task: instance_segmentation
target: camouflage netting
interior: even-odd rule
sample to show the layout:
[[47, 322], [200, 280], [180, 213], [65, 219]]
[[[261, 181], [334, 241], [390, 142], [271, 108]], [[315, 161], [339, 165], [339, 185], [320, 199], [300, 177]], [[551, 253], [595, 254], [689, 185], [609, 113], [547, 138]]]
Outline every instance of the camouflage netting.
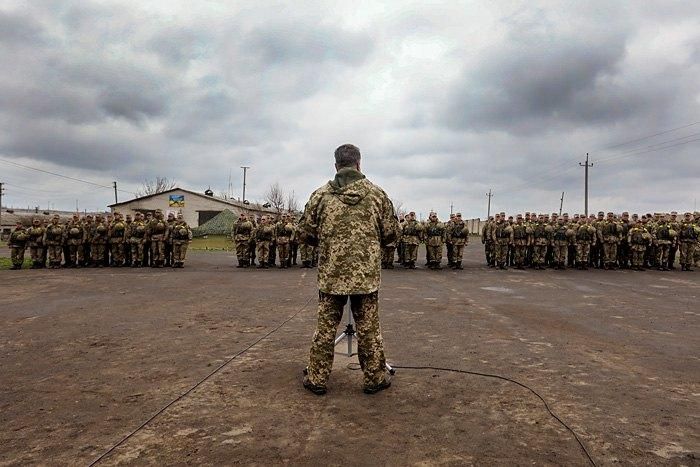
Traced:
[[201, 237], [207, 235], [230, 235], [235, 221], [236, 221], [237, 217], [232, 211], [226, 209], [205, 223], [197, 227], [192, 229], [193, 237]]

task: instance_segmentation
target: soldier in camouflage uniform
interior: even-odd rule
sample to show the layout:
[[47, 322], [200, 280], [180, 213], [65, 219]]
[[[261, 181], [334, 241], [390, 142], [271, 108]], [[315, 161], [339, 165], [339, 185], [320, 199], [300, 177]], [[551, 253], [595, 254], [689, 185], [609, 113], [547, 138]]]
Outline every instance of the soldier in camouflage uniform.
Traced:
[[307, 204], [299, 227], [300, 241], [319, 246], [320, 258], [318, 274], [319, 296], [318, 323], [311, 347], [309, 363], [303, 383], [305, 388], [317, 394], [324, 394], [332, 366], [336, 331], [343, 314], [343, 309], [349, 297], [351, 310], [357, 326], [358, 356], [364, 376], [363, 389], [365, 393], [372, 394], [389, 387], [390, 381], [386, 366], [378, 312], [378, 291], [380, 283], [381, 247], [397, 238], [398, 224], [391, 201], [384, 191], [367, 180], [360, 170], [360, 152], [354, 145], [343, 145], [335, 151], [337, 173], [334, 179], [314, 192]]
[[492, 234], [492, 230], [494, 222], [493, 220], [493, 216], [490, 216], [485, 224], [482, 229], [481, 234], [481, 240], [484, 247], [485, 255], [487, 264], [490, 268], [495, 266], [494, 245]]
[[109, 231], [108, 235], [111, 257], [111, 266], [116, 267], [122, 267], [124, 264], [124, 244], [126, 240], [126, 225], [120, 213], [115, 213], [113, 222], [109, 227]]
[[45, 231], [40, 219], [34, 219], [32, 222], [32, 227], [27, 231], [28, 237], [28, 243], [32, 264], [31, 269], [38, 269], [43, 267], [43, 263], [42, 259], [43, 253], [43, 239]]
[[618, 263], [621, 269], [628, 269], [631, 258], [631, 253], [630, 246], [628, 242], [628, 235], [629, 231], [634, 225], [630, 219], [628, 212], [623, 212], [619, 223], [621, 228], [621, 240], [618, 249]]
[[137, 212], [135, 218], [127, 228], [126, 239], [130, 246], [131, 260], [131, 268], [139, 268], [143, 266], [144, 247], [147, 230], [147, 226], [142, 213]]
[[173, 255], [173, 243], [172, 228], [174, 227], [176, 219], [175, 220], [175, 215], [173, 212], [169, 212], [166, 220], [168, 227], [168, 234], [164, 241], [164, 267], [170, 267], [174, 264]]
[[147, 238], [151, 244], [151, 267], [163, 267], [165, 259], [165, 241], [169, 234], [169, 230], [167, 222], [164, 218], [163, 214], [161, 210], [156, 210], [155, 216], [147, 226]]
[[527, 252], [527, 248], [532, 242], [531, 236], [532, 232], [530, 228], [525, 223], [522, 215], [518, 214], [516, 218], [516, 223], [512, 226], [513, 234], [514, 258], [514, 262], [516, 269], [524, 270], [526, 256]]
[[576, 255], [576, 267], [580, 270], [588, 270], [589, 256], [591, 249], [595, 244], [597, 239], [596, 229], [592, 225], [592, 219], [590, 218], [586, 219], [585, 216], [580, 216], [578, 224], [575, 229]]
[[105, 223], [102, 215], [96, 215], [95, 222], [90, 233], [91, 250], [92, 258], [92, 267], [103, 267], [106, 255], [106, 251], [109, 233], [108, 227]]
[[453, 249], [453, 245], [450, 236], [448, 235], [453, 225], [455, 218], [455, 214], [450, 214], [449, 219], [444, 225], [446, 234], [445, 237], [446, 252], [448, 263], [448, 267], [452, 269], [453, 263], [452, 264]]
[[172, 240], [173, 254], [173, 261], [171, 267], [176, 268], [183, 268], [186, 256], [188, 244], [192, 241], [192, 232], [189, 226], [184, 219], [182, 214], [178, 214], [177, 218], [173, 223], [170, 232], [170, 236]]
[[507, 269], [507, 263], [508, 247], [513, 241], [513, 230], [506, 220], [504, 214], [502, 213], [495, 216], [495, 225], [493, 229], [492, 236], [495, 246], [495, 258], [498, 268], [503, 270]]
[[696, 244], [694, 250], [694, 264], [696, 267], [700, 267], [700, 212], [695, 211], [693, 214], [694, 224], [696, 232], [697, 239]]
[[[674, 266], [677, 250], [678, 252], [678, 243], [677, 238], [671, 245], [669, 251], [668, 264], [667, 268], [671, 270], [675, 270], [675, 264]], [[670, 230], [677, 234], [680, 228], [680, 223], [678, 219], [678, 215], [676, 211], [672, 211], [670, 216], [669, 225]]]
[[532, 263], [534, 269], [542, 270], [546, 269], [545, 264], [547, 248], [552, 239], [553, 228], [545, 221], [545, 215], [539, 215], [537, 222], [532, 228], [532, 240], [533, 246]]
[[66, 265], [69, 265], [74, 268], [80, 268], [84, 263], [83, 253], [84, 253], [83, 245], [86, 241], [87, 235], [85, 231], [83, 222], [80, 221], [79, 217], [76, 213], [66, 227], [66, 241], [69, 251], [69, 258], [66, 259]]
[[680, 255], [681, 270], [686, 271], [692, 271], [695, 247], [698, 240], [700, 229], [694, 223], [690, 212], [686, 212], [679, 228], [678, 236]]
[[250, 243], [253, 233], [254, 227], [252, 222], [247, 217], [246, 213], [240, 213], [238, 218], [233, 227], [232, 236], [235, 243], [236, 252], [238, 263], [237, 268], [246, 268], [250, 266]]
[[274, 226], [269, 224], [269, 216], [262, 216], [260, 223], [256, 229], [254, 235], [257, 250], [258, 266], [259, 269], [266, 269], [270, 267], [270, 263], [269, 258], [271, 245], [274, 238]]
[[564, 218], [560, 216], [557, 220], [557, 224], [553, 232], [553, 241], [552, 241], [555, 269], [566, 269], [567, 265], [567, 257], [569, 245], [573, 236], [573, 232], [564, 222]]
[[133, 222], [132, 216], [128, 213], [125, 217], [125, 223], [126, 227], [125, 240], [123, 244], [124, 254], [124, 264], [127, 268], [132, 266], [132, 258], [130, 236], [131, 226]]
[[627, 239], [630, 246], [632, 269], [638, 271], [644, 271], [644, 257], [651, 240], [651, 236], [643, 225], [642, 221], [638, 220], [635, 226], [629, 230]]
[[463, 255], [464, 249], [467, 246], [469, 237], [469, 229], [463, 221], [461, 213], [456, 213], [447, 232], [447, 237], [450, 241], [452, 245], [452, 256], [451, 260], [452, 268], [458, 270], [462, 270]]
[[60, 268], [61, 266], [62, 257], [65, 234], [64, 226], [59, 223], [60, 218], [58, 215], [54, 215], [51, 220], [51, 224], [46, 229], [44, 234], [43, 243], [46, 246], [48, 253], [49, 268], [54, 269]]
[[382, 269], [394, 269], [394, 264], [393, 266], [395, 256], [396, 246], [396, 241], [387, 244], [382, 247], [382, 260], [381, 265]]
[[290, 223], [289, 218], [285, 213], [280, 217], [280, 221], [275, 226], [275, 235], [274, 239], [277, 246], [277, 250], [280, 264], [279, 269], [288, 268], [289, 262], [290, 249], [289, 247], [294, 235], [294, 226]]
[[622, 230], [619, 224], [615, 221], [613, 212], [609, 212], [605, 221], [599, 227], [602, 235], [603, 245], [604, 269], [615, 269], [617, 260], [617, 248], [621, 238], [621, 232]]
[[9, 240], [8, 245], [10, 249], [11, 256], [12, 270], [17, 270], [22, 269], [25, 253], [27, 243], [29, 239], [29, 236], [21, 221], [18, 221], [14, 230], [11, 234]]
[[424, 235], [424, 240], [426, 247], [426, 260], [428, 268], [437, 270], [442, 269], [441, 266], [443, 247], [446, 229], [444, 224], [439, 221], [436, 213], [430, 212], [429, 219], [423, 231]]
[[415, 217], [415, 212], [410, 212], [407, 216], [402, 228], [401, 236], [405, 251], [404, 252], [404, 267], [410, 269], [414, 269], [416, 268], [415, 264], [417, 260], [417, 252], [422, 234], [422, 227]]
[[656, 262], [658, 271], [668, 271], [669, 253], [671, 246], [675, 241], [676, 232], [672, 231], [666, 218], [662, 217], [652, 232], [652, 241], [657, 245], [657, 257]]

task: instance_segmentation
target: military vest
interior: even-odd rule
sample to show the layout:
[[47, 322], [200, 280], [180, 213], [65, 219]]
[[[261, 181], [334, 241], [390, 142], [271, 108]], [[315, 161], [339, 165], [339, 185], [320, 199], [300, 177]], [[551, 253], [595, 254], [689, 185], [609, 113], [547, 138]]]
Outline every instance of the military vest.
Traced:
[[526, 225], [514, 225], [513, 227], [513, 231], [514, 239], [520, 240], [528, 238], [527, 237]]
[[428, 226], [427, 230], [427, 234], [429, 237], [442, 236], [444, 232], [444, 227], [437, 223], [429, 223]]
[[670, 240], [670, 228], [666, 225], [661, 225], [657, 228], [656, 232], [656, 236], [658, 240]]
[[578, 228], [576, 236], [577, 240], [586, 242], [591, 240], [592, 236], [590, 230], [587, 225], [583, 225]]
[[452, 230], [452, 237], [457, 238], [464, 238], [467, 236], [466, 235], [464, 231], [465, 226], [463, 222], [459, 224], [455, 224]]
[[510, 237], [510, 233], [507, 230], [508, 226], [509, 225], [504, 222], [496, 225], [496, 237], [499, 238], [506, 238]]
[[560, 226], [562, 227], [557, 227], [554, 234], [554, 239], [558, 241], [566, 241], [567, 239], [567, 230], [568, 230], [566, 226]]

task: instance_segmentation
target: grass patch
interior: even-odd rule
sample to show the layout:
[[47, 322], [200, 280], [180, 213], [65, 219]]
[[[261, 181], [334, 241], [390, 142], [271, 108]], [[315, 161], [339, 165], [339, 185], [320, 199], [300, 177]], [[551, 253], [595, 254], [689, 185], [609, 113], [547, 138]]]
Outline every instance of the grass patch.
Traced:
[[198, 237], [193, 239], [188, 249], [197, 250], [214, 250], [233, 251], [234, 245], [230, 237], [223, 235], [211, 235], [204, 237]]
[[[0, 257], [0, 270], [8, 270], [10, 269], [12, 265], [11, 258], [7, 257]], [[31, 267], [32, 263], [31, 259], [29, 259], [25, 256], [23, 267], [24, 269]]]

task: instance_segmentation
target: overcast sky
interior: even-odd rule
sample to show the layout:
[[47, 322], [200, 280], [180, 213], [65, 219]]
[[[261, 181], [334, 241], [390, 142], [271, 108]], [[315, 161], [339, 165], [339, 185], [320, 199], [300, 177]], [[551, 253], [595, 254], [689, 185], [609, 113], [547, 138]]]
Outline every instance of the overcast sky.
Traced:
[[[700, 185], [700, 1], [575, 1], [367, 2], [163, 1], [115, 2], [12, 0], [0, 3], [0, 155], [2, 159], [110, 186], [114, 179], [124, 191], [135, 191], [143, 180], [166, 175], [188, 190], [226, 192], [231, 170], [234, 196], [241, 197], [242, 165], [250, 165], [248, 199], [261, 200], [272, 182], [295, 192], [302, 206], [312, 191], [333, 176], [333, 150], [342, 143], [355, 143], [363, 153], [362, 171], [408, 208], [425, 215], [432, 208], [445, 218], [452, 204], [467, 217], [485, 217], [488, 191], [493, 189], [492, 211], [557, 211], [563, 190], [565, 212], [583, 212], [583, 168], [577, 165], [591, 153], [590, 210], [693, 210]], [[53, 204], [58, 209], [105, 209], [113, 200], [113, 190], [75, 182], [0, 162], [0, 181], [7, 183], [4, 204], [20, 207]], [[120, 202], [132, 196], [122, 191]]]

